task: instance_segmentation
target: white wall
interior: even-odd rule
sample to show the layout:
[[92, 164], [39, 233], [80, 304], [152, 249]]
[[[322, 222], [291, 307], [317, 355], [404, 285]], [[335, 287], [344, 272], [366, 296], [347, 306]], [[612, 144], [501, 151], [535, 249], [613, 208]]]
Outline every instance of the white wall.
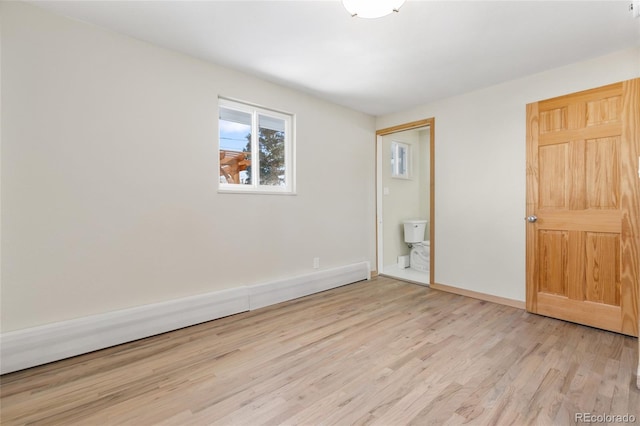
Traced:
[[525, 221], [525, 104], [640, 76], [640, 49], [636, 48], [545, 72], [462, 95], [438, 101], [394, 114], [378, 117], [376, 127], [380, 129], [429, 117], [435, 117], [435, 278], [437, 283], [522, 301], [525, 299]]
[[[321, 269], [367, 260], [375, 266], [374, 183], [375, 119], [267, 82], [79, 22], [56, 16], [25, 3], [1, 2], [2, 91], [2, 217], [2, 333], [65, 320], [311, 272], [313, 257], [319, 257]], [[219, 95], [236, 98], [297, 114], [297, 196], [217, 194], [217, 99]]]

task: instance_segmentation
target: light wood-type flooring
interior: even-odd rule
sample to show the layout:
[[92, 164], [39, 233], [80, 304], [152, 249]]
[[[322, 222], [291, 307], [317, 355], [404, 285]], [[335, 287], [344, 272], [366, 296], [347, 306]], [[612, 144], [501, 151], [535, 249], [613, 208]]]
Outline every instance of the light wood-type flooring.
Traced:
[[576, 423], [575, 413], [633, 415], [640, 424], [640, 393], [635, 386], [637, 342], [634, 338], [535, 315], [516, 309], [380, 277], [285, 303], [221, 319], [1, 377], [1, 425], [34, 424], [61, 425], [324, 425], [462, 425], [568, 425]]

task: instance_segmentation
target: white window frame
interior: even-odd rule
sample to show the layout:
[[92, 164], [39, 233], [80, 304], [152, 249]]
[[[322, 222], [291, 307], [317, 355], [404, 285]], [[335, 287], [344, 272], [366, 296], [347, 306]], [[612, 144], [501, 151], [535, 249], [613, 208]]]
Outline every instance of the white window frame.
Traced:
[[391, 146], [391, 175], [393, 178], [404, 179], [411, 179], [411, 146], [405, 142], [392, 141]]
[[[251, 114], [251, 184], [238, 184], [219, 182], [219, 192], [230, 193], [251, 193], [274, 194], [295, 194], [295, 138], [294, 131], [295, 115], [288, 113], [274, 110], [239, 101], [223, 98], [219, 98], [218, 106]], [[272, 117], [284, 121], [285, 165], [284, 186], [266, 185], [260, 185], [259, 168], [259, 124], [258, 119], [259, 115]], [[221, 148], [220, 133], [218, 129], [218, 153]]]

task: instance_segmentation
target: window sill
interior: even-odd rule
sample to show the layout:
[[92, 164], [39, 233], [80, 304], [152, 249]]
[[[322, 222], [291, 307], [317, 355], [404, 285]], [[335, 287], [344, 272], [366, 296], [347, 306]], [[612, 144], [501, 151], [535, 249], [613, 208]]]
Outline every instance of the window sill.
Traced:
[[269, 195], [282, 195], [286, 196], [297, 195], [296, 191], [272, 191], [268, 190], [248, 189], [238, 190], [240, 189], [223, 189], [219, 188], [217, 191], [218, 194], [236, 194]]

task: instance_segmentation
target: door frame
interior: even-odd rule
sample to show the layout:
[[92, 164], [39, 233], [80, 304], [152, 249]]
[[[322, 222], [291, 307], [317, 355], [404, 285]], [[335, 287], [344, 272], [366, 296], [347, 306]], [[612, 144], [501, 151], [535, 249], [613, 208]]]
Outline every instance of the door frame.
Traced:
[[428, 127], [430, 136], [430, 166], [429, 174], [430, 178], [429, 193], [429, 226], [430, 246], [429, 285], [434, 284], [435, 258], [435, 153], [435, 118], [432, 117], [381, 129], [376, 131], [376, 230], [376, 269], [373, 273], [376, 275], [381, 272], [382, 256], [381, 254], [383, 245], [382, 236], [383, 217], [382, 216], [382, 160], [379, 154], [382, 141], [382, 137], [396, 133], [421, 128]]

